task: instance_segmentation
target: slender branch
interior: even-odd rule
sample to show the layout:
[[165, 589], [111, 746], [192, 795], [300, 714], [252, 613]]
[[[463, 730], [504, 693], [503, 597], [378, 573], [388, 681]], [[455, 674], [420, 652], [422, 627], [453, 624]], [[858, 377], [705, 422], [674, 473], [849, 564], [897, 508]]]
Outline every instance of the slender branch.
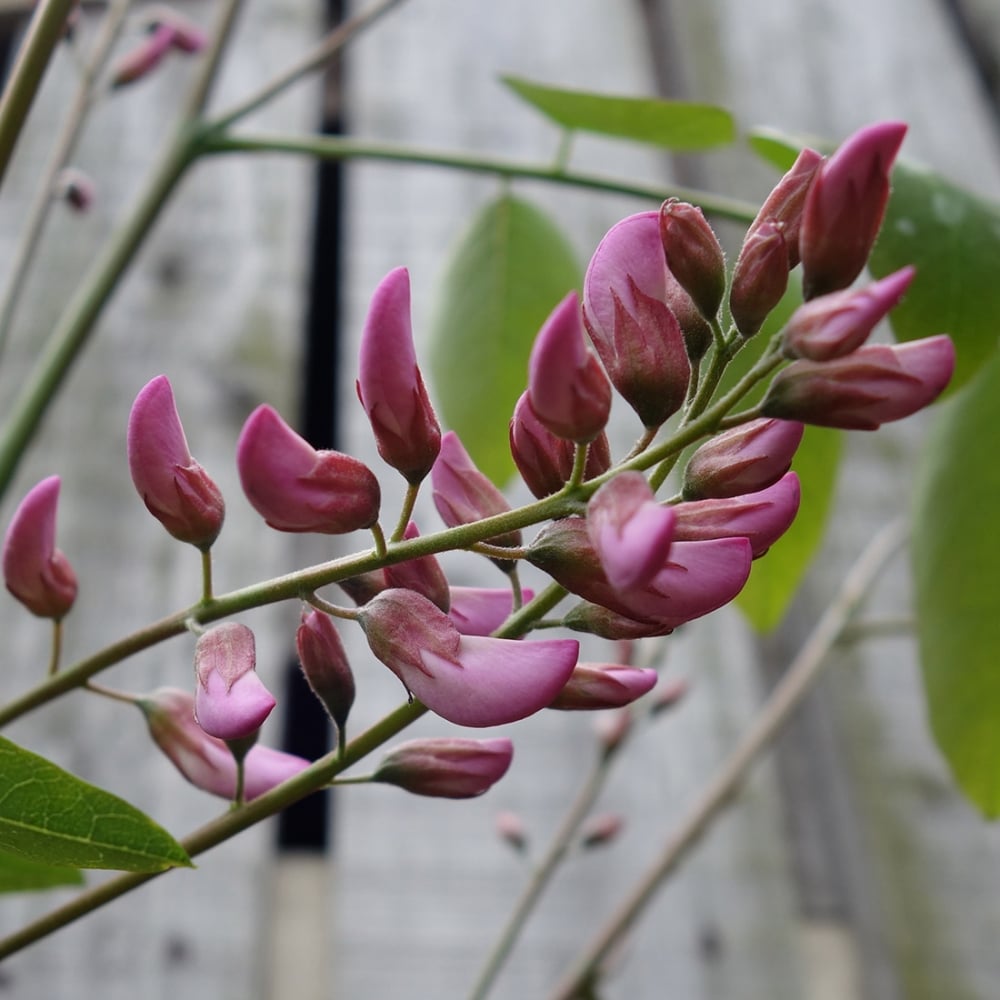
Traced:
[[226, 50], [238, 17], [243, 5], [243, 0], [225, 0], [218, 13], [216, 21], [209, 35], [210, 44], [201, 62], [198, 74], [186, 100], [183, 117], [187, 120], [194, 120], [200, 118], [211, 95]]
[[205, 137], [204, 151], [210, 153], [257, 152], [275, 152], [310, 156], [326, 160], [358, 159], [449, 168], [498, 176], [507, 179], [525, 179], [639, 197], [658, 202], [672, 196], [697, 204], [713, 215], [741, 222], [752, 221], [758, 209], [750, 203], [700, 190], [676, 186], [669, 187], [637, 184], [628, 180], [559, 169], [544, 163], [534, 164], [496, 156], [444, 151], [336, 136], [304, 137], [273, 135], [230, 135], [218, 130]]
[[21, 131], [56, 47], [63, 37], [67, 19], [76, 0], [42, 0], [36, 8], [7, 85], [0, 97], [0, 181], [1, 185]]
[[660, 855], [633, 888], [595, 938], [584, 948], [576, 962], [550, 995], [550, 1000], [575, 1000], [599, 976], [601, 965], [651, 902], [659, 888], [736, 793], [753, 763], [774, 739], [821, 674], [830, 653], [873, 582], [905, 540], [905, 527], [898, 520], [885, 527], [867, 546], [845, 578], [840, 590], [730, 756], [726, 759], [666, 843]]

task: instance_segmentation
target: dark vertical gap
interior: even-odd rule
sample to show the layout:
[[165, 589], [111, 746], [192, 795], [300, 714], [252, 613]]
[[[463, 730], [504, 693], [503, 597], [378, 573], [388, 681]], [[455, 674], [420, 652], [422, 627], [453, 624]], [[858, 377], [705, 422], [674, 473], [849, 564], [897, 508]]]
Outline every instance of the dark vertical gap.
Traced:
[[[315, 203], [304, 349], [302, 355], [300, 432], [316, 448], [332, 448], [338, 445], [339, 429], [338, 359], [341, 323], [342, 173], [340, 162], [320, 161], [315, 166]], [[330, 750], [333, 727], [302, 675], [297, 661], [293, 656], [287, 670], [283, 702], [286, 718], [283, 746], [285, 750], [314, 760]], [[278, 836], [279, 850], [324, 850], [329, 842], [331, 794], [325, 791], [311, 796], [280, 813]], [[344, 130], [340, 98], [341, 71], [339, 61], [328, 68], [323, 79], [323, 104], [320, 131], [325, 134], [341, 134]], [[344, 18], [344, 0], [326, 0], [326, 21], [331, 27]]]

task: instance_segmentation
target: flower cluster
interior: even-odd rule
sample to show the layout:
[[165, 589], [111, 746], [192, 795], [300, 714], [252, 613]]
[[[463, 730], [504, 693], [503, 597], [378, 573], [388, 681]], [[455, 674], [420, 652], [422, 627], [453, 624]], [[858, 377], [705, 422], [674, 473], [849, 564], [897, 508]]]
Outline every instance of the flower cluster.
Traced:
[[[397, 676], [407, 695], [452, 724], [470, 727], [504, 726], [543, 710], [620, 708], [651, 691], [657, 672], [620, 663], [580, 663], [577, 638], [525, 639], [538, 620], [517, 575], [523, 560], [574, 595], [557, 624], [616, 641], [663, 635], [730, 602], [743, 589], [754, 563], [789, 529], [800, 504], [800, 483], [791, 465], [806, 424], [865, 430], [907, 416], [931, 402], [950, 380], [955, 351], [945, 335], [901, 345], [865, 344], [872, 330], [902, 298], [915, 275], [910, 268], [854, 289], [879, 230], [889, 193], [889, 172], [906, 129], [887, 122], [860, 131], [828, 158], [806, 149], [776, 187], [749, 228], [730, 276], [720, 242], [698, 207], [675, 200], [620, 221], [600, 242], [585, 273], [582, 301], [573, 292], [558, 303], [536, 337], [527, 368], [527, 386], [509, 421], [514, 462], [544, 514], [525, 519], [478, 468], [454, 431], [442, 432], [418, 365], [411, 331], [409, 274], [402, 267], [389, 273], [374, 292], [361, 340], [357, 388], [379, 455], [407, 484], [407, 506], [387, 543], [380, 526], [382, 491], [375, 472], [354, 456], [313, 447], [266, 404], [249, 414], [236, 446], [236, 465], [245, 496], [271, 529], [336, 535], [371, 529], [376, 545], [363, 575], [329, 574], [355, 603], [339, 608], [309, 593], [295, 639], [303, 672], [340, 733], [339, 753], [355, 695], [354, 675], [335, 619], [359, 626], [373, 657]], [[254, 797], [306, 767], [309, 762], [254, 745], [275, 700], [257, 674], [253, 632], [229, 620], [195, 632], [193, 696], [166, 689], [138, 699], [153, 737], [190, 781], [217, 794]], [[128, 426], [128, 463], [142, 503], [173, 537], [197, 547], [206, 561], [222, 528], [225, 506], [217, 484], [191, 455], [168, 378], [159, 375], [135, 399]], [[7, 588], [33, 613], [59, 622], [72, 606], [77, 586], [72, 567], [54, 543], [59, 480], [52, 476], [29, 492], [8, 528], [1, 559]], [[408, 742], [389, 754], [371, 777], [423, 795], [477, 796], [502, 776], [512, 759], [509, 739], [455, 739]], [[740, 398], [716, 397], [721, 370], [762, 328], [801, 264], [804, 301], [752, 370], [770, 381], [759, 405], [736, 414]], [[452, 547], [479, 548], [510, 576], [508, 588], [452, 587], [435, 554]], [[638, 445], [621, 460], [611, 454], [606, 429], [615, 393], [634, 411], [642, 430]], [[409, 517], [417, 492], [427, 479], [445, 530], [428, 540]], [[656, 496], [662, 481], [692, 442], [701, 442], [679, 471], [678, 494], [667, 501]], [[547, 520], [526, 547], [521, 528]]]

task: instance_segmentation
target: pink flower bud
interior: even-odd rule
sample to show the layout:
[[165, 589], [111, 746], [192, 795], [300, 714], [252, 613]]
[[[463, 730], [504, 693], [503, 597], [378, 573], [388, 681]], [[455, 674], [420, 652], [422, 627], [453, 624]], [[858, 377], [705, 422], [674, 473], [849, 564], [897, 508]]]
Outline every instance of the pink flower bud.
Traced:
[[904, 268], [859, 290], [846, 290], [823, 295], [806, 302], [793, 313], [784, 331], [784, 354], [790, 358], [803, 358], [818, 362], [831, 360], [851, 353], [864, 343], [873, 329], [899, 302], [916, 274], [913, 266]]
[[150, 27], [154, 29], [162, 25], [169, 27], [173, 30], [172, 46], [179, 51], [186, 54], [194, 54], [203, 50], [208, 43], [208, 38], [198, 25], [172, 8], [164, 6], [157, 6], [148, 13]]
[[756, 419], [718, 434], [697, 449], [689, 461], [684, 473], [683, 492], [684, 499], [723, 498], [756, 492], [778, 481], [788, 470], [804, 431], [803, 424], [792, 421], [769, 419]]
[[56, 515], [60, 484], [58, 475], [43, 480], [30, 490], [18, 506], [5, 534], [2, 551], [2, 566], [5, 583], [9, 592], [36, 616], [61, 620], [74, 604], [77, 592], [77, 578], [67, 558], [55, 546]]
[[[388, 566], [383, 570], [387, 587], [413, 590], [428, 598], [441, 610], [447, 613], [450, 607], [450, 592], [447, 579], [436, 557], [432, 554]], [[404, 538], [411, 539], [419, 536], [419, 531], [414, 523], [410, 521], [404, 533]]]
[[[555, 436], [541, 422], [533, 411], [526, 391], [517, 401], [509, 429], [511, 452], [518, 470], [527, 486], [536, 497], [541, 498], [560, 491], [571, 476], [574, 459], [574, 446], [570, 441]], [[602, 432], [589, 444], [584, 476], [588, 480], [599, 475], [610, 467], [610, 451], [607, 436]]]
[[[501, 626], [514, 610], [513, 595], [509, 588], [488, 588], [452, 587], [450, 595], [450, 609], [448, 613], [457, 630], [464, 635], [488, 636]], [[534, 591], [526, 587], [521, 594], [525, 604], [534, 597]]]
[[726, 287], [726, 271], [724, 254], [717, 237], [700, 209], [688, 203], [671, 198], [662, 205], [659, 214], [659, 225], [667, 266], [678, 283], [689, 295], [705, 319], [712, 320], [717, 316]]
[[329, 615], [313, 609], [304, 611], [296, 635], [296, 646], [303, 673], [311, 689], [322, 703], [338, 730], [342, 733], [355, 698], [355, 683], [348, 659], [338, 632]]
[[[163, 687], [137, 700], [136, 704], [143, 711], [153, 740], [186, 779], [200, 789], [231, 800], [236, 794], [237, 772], [236, 760], [225, 742], [207, 734], [194, 719], [194, 697], [189, 692]], [[309, 760], [255, 744], [244, 757], [244, 796], [247, 801], [256, 798], [309, 766]]]
[[747, 235], [735, 267], [729, 302], [731, 316], [741, 336], [747, 338], [757, 333], [770, 313], [779, 303], [787, 288], [789, 272], [787, 247], [780, 223], [764, 222]]
[[602, 813], [588, 818], [581, 828], [580, 839], [580, 846], [584, 849], [589, 849], [611, 843], [620, 834], [625, 824], [624, 818], [620, 814], [614, 813]]
[[528, 395], [531, 407], [541, 423], [555, 436], [580, 444], [590, 442], [603, 431], [610, 413], [611, 399], [611, 386], [598, 358], [587, 348], [577, 294], [572, 292], [552, 311], [535, 340], [529, 362], [529, 378]]
[[396, 747], [383, 758], [372, 776], [372, 780], [393, 785], [418, 795], [459, 799], [475, 797], [484, 793], [508, 771], [513, 755], [513, 745], [507, 737], [482, 740], [461, 738], [428, 738], [409, 741]]
[[130, 412], [127, 436], [128, 463], [134, 485], [147, 508], [173, 537], [205, 550], [213, 544], [222, 527], [225, 511], [224, 501], [218, 487], [191, 455], [177, 411], [169, 379], [162, 375], [150, 381], [137, 395]]
[[255, 673], [256, 658], [254, 636], [248, 627], [233, 622], [226, 622], [209, 629], [198, 638], [195, 653], [195, 668], [197, 680], [194, 708], [196, 721], [207, 734], [226, 741], [241, 740], [256, 733], [274, 707], [276, 701]]
[[944, 389], [952, 375], [955, 359], [954, 345], [948, 336], [940, 335], [897, 345], [865, 345], [845, 357], [825, 362], [796, 361], [776, 375], [761, 405], [761, 412], [779, 418], [801, 420], [810, 424], [844, 429], [875, 430], [883, 423], [904, 418], [930, 404]]
[[594, 718], [594, 730], [597, 737], [605, 754], [612, 752], [620, 746], [628, 736], [632, 729], [634, 721], [630, 707], [598, 712]]
[[360, 461], [337, 451], [317, 451], [291, 429], [271, 407], [262, 404], [253, 412], [244, 425], [237, 446], [237, 463], [242, 486], [249, 501], [271, 527], [283, 531], [340, 534], [371, 527], [377, 521], [380, 501], [380, 487], [372, 472]]
[[111, 69], [111, 84], [115, 89], [135, 82], [152, 72], [159, 64], [167, 53], [175, 45], [175, 31], [170, 25], [161, 23], [154, 26], [141, 42], [120, 57]]
[[626, 471], [619, 474], [598, 489], [587, 505], [587, 526], [590, 541], [598, 555], [604, 572], [611, 586], [623, 590], [646, 584], [663, 567], [673, 538], [674, 510], [658, 503], [645, 477], [640, 472]]
[[624, 616], [599, 605], [582, 600], [563, 617], [562, 624], [570, 629], [595, 635], [601, 638], [612, 640], [630, 640], [642, 638], [663, 636], [672, 633], [673, 627], [651, 622], [638, 620]]
[[584, 323], [613, 385], [639, 416], [645, 427], [658, 427], [683, 404], [690, 378], [690, 366], [682, 330], [669, 305], [672, 290], [678, 284], [667, 268], [660, 233], [658, 212], [647, 212], [628, 217], [614, 226], [604, 237], [590, 261], [584, 281]]
[[495, 819], [495, 828], [498, 835], [517, 852], [522, 853], [526, 850], [528, 842], [527, 829], [521, 816], [511, 811], [506, 810], [498, 813]]
[[674, 537], [678, 542], [737, 536], [750, 540], [754, 559], [762, 556], [789, 528], [798, 510], [800, 499], [800, 486], [797, 474], [789, 471], [777, 482], [759, 491], [747, 495], [718, 499], [706, 499], [680, 503], [675, 507], [676, 517]]
[[803, 211], [800, 239], [804, 296], [807, 300], [848, 287], [864, 268], [882, 223], [890, 191], [890, 171], [906, 132], [906, 125], [899, 122], [883, 122], [860, 129], [848, 138], [819, 169], [810, 186]]
[[745, 246], [762, 225], [771, 224], [780, 226], [788, 257], [788, 270], [794, 268], [800, 261], [799, 241], [803, 209], [809, 188], [824, 159], [821, 154], [809, 148], [804, 148], [799, 154], [794, 163], [768, 196], [747, 232]]
[[425, 598], [415, 592], [390, 589], [377, 596], [359, 612], [359, 620], [373, 653], [398, 676], [409, 692], [438, 715], [461, 726], [481, 727], [505, 724], [529, 716], [549, 705], [568, 679], [576, 662], [579, 646], [575, 640], [523, 641], [461, 635], [448, 617]]
[[366, 603], [377, 594], [388, 588], [385, 576], [384, 570], [380, 569], [338, 581], [338, 586], [359, 606]]
[[[440, 454], [431, 471], [434, 503], [444, 523], [450, 527], [472, 523], [494, 515], [509, 512], [511, 508], [501, 492], [475, 465], [455, 432], [449, 430], [442, 438]], [[490, 539], [491, 544], [503, 546], [520, 546], [522, 533], [516, 530]]]
[[566, 685], [549, 707], [564, 710], [587, 710], [619, 708], [631, 703], [652, 689], [657, 682], [656, 670], [613, 664], [578, 663]]
[[56, 188], [57, 196], [67, 204], [74, 211], [82, 214], [90, 210], [95, 200], [96, 190], [93, 180], [81, 170], [72, 167], [68, 167], [59, 172], [56, 182]]
[[389, 273], [380, 283], [373, 296], [362, 335], [359, 360], [359, 376], [356, 384], [358, 395], [371, 423], [379, 453], [385, 461], [413, 484], [419, 483], [431, 469], [440, 449], [441, 431], [416, 361], [411, 325], [409, 276], [406, 268], [397, 268]]
[[674, 708], [686, 696], [689, 686], [687, 681], [682, 678], [676, 678], [661, 683], [654, 694], [650, 708], [651, 714], [656, 715]]

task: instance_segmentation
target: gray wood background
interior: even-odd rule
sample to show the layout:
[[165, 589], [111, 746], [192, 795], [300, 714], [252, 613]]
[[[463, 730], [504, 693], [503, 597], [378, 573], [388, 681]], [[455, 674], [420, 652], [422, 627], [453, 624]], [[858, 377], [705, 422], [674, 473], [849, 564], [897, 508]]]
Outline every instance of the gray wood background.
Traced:
[[[605, 997], [759, 1000], [987, 1000], [1000, 994], [1000, 838], [955, 793], [927, 731], [911, 642], [894, 638], [844, 653], [773, 758], [763, 765], [625, 945]], [[904, 151], [988, 196], [1000, 196], [996, 65], [1000, 20], [994, 0], [725, 0], [620, 2], [411, 0], [353, 48], [345, 64], [345, 98], [356, 135], [545, 160], [554, 155], [557, 134], [496, 84], [501, 71], [599, 91], [693, 97], [731, 106], [743, 127], [762, 125], [838, 138], [876, 117], [901, 117], [912, 124]], [[463, 997], [522, 883], [524, 867], [493, 835], [496, 812], [515, 809], [543, 845], [593, 753], [591, 719], [550, 714], [508, 728], [518, 747], [512, 774], [486, 797], [466, 804], [417, 799], [384, 787], [338, 793], [331, 856], [276, 854], [272, 829], [256, 830], [204, 856], [198, 872], [169, 875], [0, 966], [0, 996], [52, 1000], [177, 997], [247, 1000]], [[196, 168], [125, 281], [12, 490], [12, 499], [52, 471], [64, 475], [60, 541], [82, 577], [80, 604], [68, 621], [69, 660], [190, 599], [198, 576], [193, 554], [170, 542], [135, 499], [124, 461], [125, 418], [136, 390], [159, 371], [171, 375], [193, 451], [218, 479], [229, 501], [228, 523], [217, 548], [218, 586], [223, 590], [330, 554], [327, 541], [293, 542], [265, 530], [240, 496], [231, 452], [244, 415], [262, 399], [294, 414], [311, 210], [309, 165], [289, 158], [228, 158]], [[496, 997], [540, 998], [648, 861], [734, 740], [865, 542], [900, 507], [921, 429], [913, 426], [852, 438], [833, 531], [802, 596], [783, 630], [761, 642], [730, 611], [670, 642], [664, 672], [692, 684], [686, 702], [635, 740], [600, 805], [628, 817], [621, 838], [603, 851], [572, 859], [530, 924]], [[424, 169], [358, 163], [347, 170], [346, 328], [356, 338], [373, 285], [394, 265], [411, 268], [417, 339], [427, 332], [446, 252], [497, 186], [487, 179]], [[89, 255], [131, 198], [188, 65], [179, 60], [99, 110], [77, 162], [99, 181], [100, 203], [85, 220], [58, 214], [0, 376], [0, 407], [6, 404]], [[76, 695], [8, 734], [136, 803], [180, 834], [217, 812], [219, 803], [184, 785], [148, 745], [137, 712]], [[607, 142], [580, 139], [572, 160], [578, 167], [662, 183], [672, 175], [748, 198], [762, 198], [774, 178], [749, 156], [725, 152], [676, 162]], [[236, 97], [286, 63], [319, 32], [319, 6], [289, 0], [247, 7], [223, 86]], [[33, 120], [37, 143], [22, 149], [0, 200], [0, 261], [7, 260], [50, 124], [58, 121], [73, 71], [66, 59], [54, 69]], [[519, 184], [516, 190], [539, 199], [573, 237], [581, 264], [614, 220], [647, 204]], [[12, 696], [43, 670], [46, 630], [0, 595], [5, 654], [0, 693]], [[180, 638], [109, 673], [106, 681], [133, 690], [189, 682], [191, 644]], [[400, 700], [397, 682], [358, 650], [354, 732]], [[246, 617], [258, 633], [261, 672], [277, 681], [297, 613], [282, 607]], [[256, 118], [254, 126], [288, 132], [310, 130], [319, 116], [319, 90], [305, 85]], [[0, 931], [7, 932], [63, 897], [0, 898]], [[900, 566], [881, 582], [873, 607], [888, 614], [907, 610], [906, 578]], [[364, 419], [346, 390], [346, 445], [371, 455]], [[344, 390], [351, 389], [354, 346], [344, 349]], [[424, 718], [414, 732], [443, 735], [450, 727]], [[210, 9], [191, 3], [184, 10], [204, 22]], [[397, 487], [387, 475], [387, 510]]]

